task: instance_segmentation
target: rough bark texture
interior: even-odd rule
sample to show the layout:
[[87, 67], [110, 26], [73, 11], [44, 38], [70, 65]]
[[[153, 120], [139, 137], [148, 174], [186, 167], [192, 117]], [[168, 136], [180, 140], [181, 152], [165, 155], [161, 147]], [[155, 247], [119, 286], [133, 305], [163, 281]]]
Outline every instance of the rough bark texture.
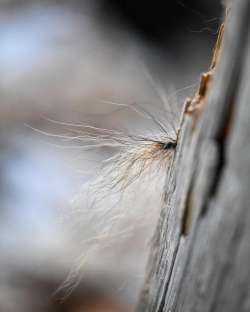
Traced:
[[250, 0], [236, 0], [233, 5], [226, 19], [224, 36], [220, 56], [208, 91], [202, 100], [203, 108], [198, 114], [184, 114], [178, 139], [178, 147], [168, 177], [166, 187], [166, 199], [154, 239], [151, 258], [148, 267], [148, 276], [136, 311], [169, 312], [177, 311], [190, 312], [200, 311], [221, 312], [250, 311], [250, 102]]

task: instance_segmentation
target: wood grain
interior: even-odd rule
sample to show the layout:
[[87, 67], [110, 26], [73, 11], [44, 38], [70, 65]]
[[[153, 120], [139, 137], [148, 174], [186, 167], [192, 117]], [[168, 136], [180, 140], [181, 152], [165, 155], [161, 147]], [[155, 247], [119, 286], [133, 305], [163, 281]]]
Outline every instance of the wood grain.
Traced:
[[184, 114], [181, 125], [176, 153], [168, 175], [165, 192], [165, 201], [153, 243], [146, 282], [136, 311], [161, 312], [198, 312], [202, 311], [221, 312], [250, 311], [250, 145], [250, 6], [250, 0], [236, 0], [233, 4], [225, 22], [225, 30], [220, 58], [203, 104], [203, 108], [195, 118], [193, 114]]

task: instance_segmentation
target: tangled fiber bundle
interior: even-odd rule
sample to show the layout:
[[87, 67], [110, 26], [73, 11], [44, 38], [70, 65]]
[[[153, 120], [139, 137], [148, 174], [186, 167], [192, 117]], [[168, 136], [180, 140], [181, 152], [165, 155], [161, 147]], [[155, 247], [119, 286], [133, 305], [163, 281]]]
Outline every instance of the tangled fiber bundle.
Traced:
[[82, 278], [81, 273], [85, 274], [85, 268], [100, 256], [105, 263], [106, 250], [110, 250], [137, 235], [138, 231], [145, 234], [145, 240], [149, 239], [153, 232], [161, 205], [164, 184], [167, 171], [176, 148], [178, 132], [175, 118], [174, 122], [165, 122], [174, 113], [169, 114], [162, 110], [161, 117], [156, 117], [148, 111], [138, 105], [114, 104], [132, 110], [155, 126], [155, 129], [147, 134], [131, 134], [121, 131], [106, 129], [84, 124], [75, 124], [48, 120], [61, 126], [68, 131], [66, 135], [58, 135], [36, 130], [50, 136], [60, 137], [62, 146], [72, 148], [72, 142], [78, 145], [73, 145], [85, 152], [90, 152], [102, 149], [112, 150], [111, 156], [101, 161], [97, 175], [93, 180], [83, 185], [81, 193], [76, 196], [72, 202], [71, 216], [72, 228], [76, 233], [77, 237], [82, 237], [81, 246], [82, 253], [66, 279], [58, 290], [68, 296]]

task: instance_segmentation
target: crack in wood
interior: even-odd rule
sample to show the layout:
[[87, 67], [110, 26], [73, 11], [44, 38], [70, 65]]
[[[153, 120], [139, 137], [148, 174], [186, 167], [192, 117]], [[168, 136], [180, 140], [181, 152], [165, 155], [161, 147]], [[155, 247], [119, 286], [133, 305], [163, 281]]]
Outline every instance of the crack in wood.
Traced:
[[190, 185], [187, 195], [184, 209], [182, 222], [181, 229], [181, 235], [186, 236], [188, 236], [189, 233], [192, 225], [193, 213], [193, 198], [192, 200], [193, 188], [194, 184], [192, 178]]

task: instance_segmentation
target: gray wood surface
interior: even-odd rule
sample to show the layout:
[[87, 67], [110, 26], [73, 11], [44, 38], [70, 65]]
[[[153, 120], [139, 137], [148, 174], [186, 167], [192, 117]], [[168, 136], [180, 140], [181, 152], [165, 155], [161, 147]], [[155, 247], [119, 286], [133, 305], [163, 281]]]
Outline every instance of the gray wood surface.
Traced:
[[235, 0], [226, 20], [221, 54], [207, 96], [203, 99], [204, 109], [198, 114], [184, 114], [178, 139], [178, 147], [167, 178], [165, 202], [154, 239], [151, 256], [148, 266], [148, 273], [138, 306], [137, 311], [169, 312], [176, 311], [191, 312], [200, 311], [221, 312], [250, 311], [250, 24], [250, 0]]

